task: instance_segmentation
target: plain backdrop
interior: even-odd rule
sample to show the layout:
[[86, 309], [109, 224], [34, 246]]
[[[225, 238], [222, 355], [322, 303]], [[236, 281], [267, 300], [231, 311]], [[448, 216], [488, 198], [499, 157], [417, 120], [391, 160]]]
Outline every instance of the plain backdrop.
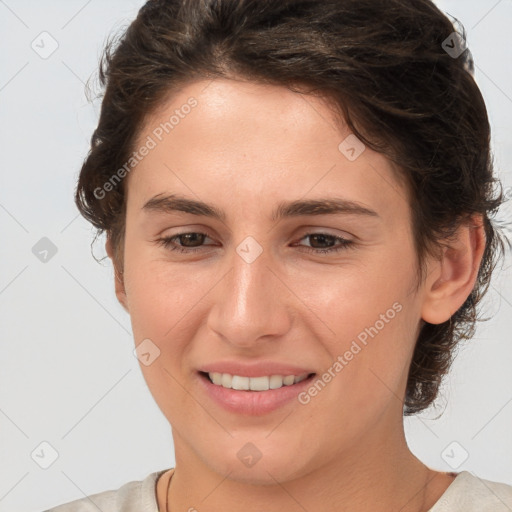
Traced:
[[[129, 480], [140, 480], [152, 472], [175, 465], [170, 427], [152, 399], [132, 351], [134, 346], [129, 318], [115, 299], [110, 261], [95, 262], [90, 247], [95, 231], [80, 217], [72, 199], [77, 176], [98, 118], [99, 102], [88, 103], [83, 85], [97, 71], [98, 61], [107, 36], [128, 26], [143, 2], [134, 0], [68, 0], [64, 1], [0, 0], [0, 138], [1, 150], [0, 215], [1, 231], [0, 254], [0, 511], [35, 512], [100, 491], [117, 488]], [[462, 345], [435, 408], [405, 420], [408, 441], [413, 452], [428, 465], [439, 470], [471, 471], [480, 477], [512, 484], [512, 346], [510, 333], [512, 312], [511, 254], [494, 280], [485, 304], [491, 320], [479, 326], [475, 339]], [[475, 75], [487, 104], [493, 131], [492, 141], [497, 171], [512, 196], [512, 78], [510, 30], [512, 23], [511, 0], [439, 0], [438, 5], [463, 23], [468, 33], [467, 42], [476, 62]], [[104, 237], [93, 248], [97, 258], [104, 256]], [[510, 220], [512, 210], [504, 208], [500, 215]], [[45, 249], [47, 261], [40, 261]]]

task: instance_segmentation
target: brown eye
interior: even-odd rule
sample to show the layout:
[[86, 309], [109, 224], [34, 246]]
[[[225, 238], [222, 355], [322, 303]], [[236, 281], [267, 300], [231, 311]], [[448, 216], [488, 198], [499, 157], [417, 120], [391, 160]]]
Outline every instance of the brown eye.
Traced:
[[[315, 233], [317, 234], [311, 234], [306, 236], [310, 239], [311, 243], [312, 241], [312, 246], [315, 248], [326, 248], [322, 246], [324, 246], [327, 242], [327, 247], [331, 247], [336, 244], [335, 243], [335, 239], [337, 238], [331, 235], [322, 234]], [[315, 247], [315, 244], [319, 244], [318, 243], [323, 247]]]
[[[189, 232], [170, 236], [172, 237], [166, 237], [156, 240], [159, 244], [170, 250], [175, 250], [184, 253], [190, 252], [189, 253], [200, 251], [205, 238], [210, 238], [206, 233], [198, 232]], [[175, 240], [179, 240], [179, 244], [176, 244]]]
[[205, 234], [201, 233], [184, 233], [186, 234], [176, 235], [176, 239], [180, 240], [182, 246], [189, 247], [196, 247], [201, 244], [204, 240]]
[[[310, 233], [303, 236], [302, 239], [308, 238], [312, 241], [312, 246], [302, 246], [305, 251], [317, 254], [334, 253], [349, 248], [354, 248], [355, 246], [354, 242], [341, 237], [325, 233]], [[319, 248], [313, 246], [318, 244], [322, 247]], [[334, 244], [339, 241], [339, 246]], [[328, 247], [325, 247], [326, 243]]]

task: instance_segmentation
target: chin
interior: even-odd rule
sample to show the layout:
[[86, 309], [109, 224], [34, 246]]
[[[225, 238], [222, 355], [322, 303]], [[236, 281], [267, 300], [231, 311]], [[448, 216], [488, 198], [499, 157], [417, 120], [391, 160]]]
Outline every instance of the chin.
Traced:
[[213, 452], [209, 450], [207, 455], [201, 453], [201, 459], [213, 471], [221, 475], [226, 475], [229, 480], [245, 484], [258, 485], [270, 485], [275, 486], [276, 482], [283, 483], [304, 476], [312, 470], [313, 461], [309, 460], [306, 453], [304, 453], [304, 447], [295, 448], [289, 441], [278, 440], [276, 436], [275, 443], [270, 443], [263, 439], [254, 443], [247, 441], [241, 442], [231, 439], [231, 446], [217, 445], [218, 449]]

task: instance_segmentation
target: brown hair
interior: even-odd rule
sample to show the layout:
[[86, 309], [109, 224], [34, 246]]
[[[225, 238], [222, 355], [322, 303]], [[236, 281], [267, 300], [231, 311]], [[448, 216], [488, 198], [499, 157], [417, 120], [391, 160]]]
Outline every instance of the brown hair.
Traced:
[[[75, 200], [82, 215], [112, 240], [118, 267], [122, 269], [125, 210], [125, 179], [113, 184], [112, 177], [129, 159], [144, 121], [175, 90], [195, 80], [239, 77], [256, 82], [282, 86], [330, 99], [355, 135], [369, 147], [387, 156], [397, 167], [400, 181], [406, 184], [412, 214], [414, 242], [418, 260], [419, 283], [425, 274], [425, 255], [436, 254], [458, 226], [475, 213], [482, 216], [486, 237], [486, 246], [475, 286], [463, 305], [446, 322], [435, 325], [422, 321], [409, 372], [403, 414], [414, 414], [428, 407], [437, 396], [442, 377], [448, 372], [457, 342], [473, 337], [479, 302], [487, 290], [503, 242], [490, 219], [503, 201], [501, 185], [493, 175], [489, 122], [484, 101], [472, 75], [473, 61], [469, 51], [449, 53], [445, 44], [456, 49], [454, 33], [466, 36], [429, 0], [227, 0], [149, 0], [119, 39], [107, 41], [98, 74], [104, 92], [98, 125], [91, 138], [91, 149], [82, 165]], [[97, 193], [109, 181], [109, 193]]]

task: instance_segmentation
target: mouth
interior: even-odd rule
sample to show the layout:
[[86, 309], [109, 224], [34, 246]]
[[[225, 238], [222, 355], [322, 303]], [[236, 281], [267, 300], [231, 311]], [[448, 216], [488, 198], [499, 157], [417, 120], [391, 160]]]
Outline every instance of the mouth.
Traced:
[[287, 386], [292, 386], [312, 377], [316, 373], [306, 373], [299, 375], [274, 375], [255, 377], [242, 376], [216, 372], [199, 372], [203, 378], [208, 379], [214, 386], [221, 386], [227, 389], [231, 389], [239, 391], [254, 391], [259, 392], [277, 389]]
[[310, 386], [317, 373], [307, 373], [299, 375], [272, 375], [252, 377], [235, 375], [224, 373], [199, 371], [198, 374], [200, 383], [203, 390], [213, 403], [230, 412], [239, 415], [255, 416], [267, 414], [289, 404], [295, 403], [295, 407], [302, 406], [298, 399], [298, 395]]

